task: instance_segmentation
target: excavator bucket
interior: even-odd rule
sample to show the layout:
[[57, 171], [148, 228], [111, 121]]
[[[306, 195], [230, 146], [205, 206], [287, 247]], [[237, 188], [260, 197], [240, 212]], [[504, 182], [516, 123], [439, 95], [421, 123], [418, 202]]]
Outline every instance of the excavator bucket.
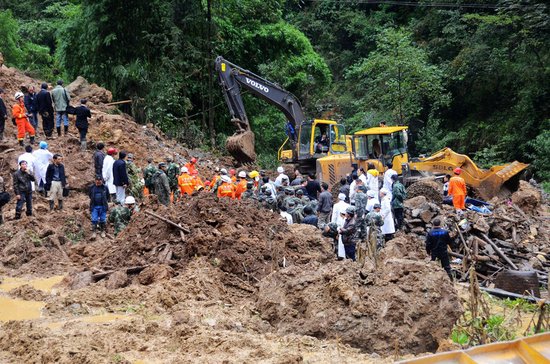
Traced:
[[493, 196], [497, 195], [503, 184], [515, 176], [528, 167], [528, 165], [517, 161], [504, 165], [491, 167], [485, 178], [482, 179], [477, 189], [478, 193], [484, 198], [488, 199]]
[[255, 140], [254, 133], [249, 130], [244, 132], [234, 135], [228, 138], [226, 142], [226, 148], [229, 153], [238, 161], [242, 163], [247, 163], [255, 161], [256, 157], [255, 148]]

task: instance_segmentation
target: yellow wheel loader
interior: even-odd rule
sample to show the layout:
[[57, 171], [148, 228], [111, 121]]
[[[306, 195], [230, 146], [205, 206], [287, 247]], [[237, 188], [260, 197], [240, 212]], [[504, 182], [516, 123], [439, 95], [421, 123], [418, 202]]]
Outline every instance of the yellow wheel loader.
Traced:
[[492, 167], [488, 169], [480, 169], [468, 156], [457, 153], [446, 147], [430, 156], [411, 158], [408, 153], [408, 126], [392, 126], [390, 127], [376, 127], [358, 131], [350, 139], [351, 151], [347, 156], [341, 155], [328, 156], [317, 160], [317, 173], [322, 180], [332, 185], [352, 170], [352, 165], [356, 164], [358, 168], [363, 167], [366, 171], [368, 163], [372, 163], [379, 172], [383, 173], [387, 168], [387, 164], [391, 163], [394, 170], [403, 177], [405, 184], [410, 184], [423, 178], [453, 174], [453, 170], [458, 166], [463, 170], [461, 175], [465, 180], [466, 184], [474, 189], [480, 197], [487, 200], [495, 196], [505, 183], [525, 169], [529, 165], [515, 161], [511, 163]]

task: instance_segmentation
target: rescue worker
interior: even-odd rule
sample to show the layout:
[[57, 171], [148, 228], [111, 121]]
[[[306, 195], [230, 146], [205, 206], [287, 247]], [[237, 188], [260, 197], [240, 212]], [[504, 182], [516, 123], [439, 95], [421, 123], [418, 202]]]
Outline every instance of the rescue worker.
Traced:
[[324, 237], [328, 237], [333, 239], [333, 250], [335, 254], [337, 254], [338, 244], [338, 230], [339, 226], [335, 223], [331, 222], [331, 223], [326, 224], [323, 229], [322, 234]]
[[42, 119], [42, 125], [44, 133], [47, 139], [51, 139], [54, 126], [54, 114], [53, 103], [51, 95], [48, 91], [48, 83], [42, 83], [40, 92], [36, 96], [37, 110], [40, 115]]
[[293, 219], [293, 223], [298, 224], [302, 223], [304, 217], [303, 212], [303, 208], [305, 207], [300, 204], [296, 204], [295, 200], [292, 200], [288, 202], [288, 208], [287, 212], [291, 215]]
[[245, 171], [240, 171], [238, 174], [238, 179], [235, 192], [235, 197], [240, 200], [242, 195], [247, 189], [247, 181], [246, 177], [247, 175]]
[[113, 166], [115, 161], [113, 156], [117, 154], [117, 149], [113, 148], [109, 148], [107, 151], [107, 154], [103, 160], [102, 175], [105, 185], [108, 187], [110, 196], [110, 201], [116, 201], [116, 186], [114, 185], [114, 181]]
[[289, 178], [284, 172], [284, 168], [281, 166], [280, 165], [277, 169], [278, 175], [275, 180], [275, 185], [281, 185], [283, 181], [283, 179], [289, 180]]
[[31, 84], [28, 88], [28, 91], [24, 97], [24, 104], [26, 109], [30, 115], [29, 117], [29, 121], [37, 133], [38, 129], [38, 123], [36, 97], [35, 87]]
[[10, 199], [10, 195], [6, 192], [6, 188], [5, 183], [3, 177], [0, 177], [0, 226], [4, 222], [2, 209], [4, 205], [8, 203]]
[[367, 201], [366, 187], [360, 184], [362, 183], [360, 182], [355, 195], [355, 220], [357, 235], [358, 238], [362, 240], [366, 238], [367, 234], [367, 226], [365, 218]]
[[44, 186], [46, 182], [45, 178], [46, 176], [46, 171], [50, 162], [54, 155], [48, 150], [48, 143], [45, 141], [40, 141], [39, 145], [39, 149], [33, 151], [33, 156], [35, 157], [33, 169], [34, 174], [37, 187], [37, 191], [42, 192], [44, 191]]
[[189, 175], [193, 175], [198, 174], [198, 172], [196, 168], [197, 160], [195, 157], [192, 157], [190, 161], [184, 165], [188, 170]]
[[254, 182], [252, 181], [247, 181], [246, 186], [247, 190], [243, 192], [241, 196], [241, 200], [255, 199], [254, 186]]
[[116, 198], [119, 203], [123, 204], [126, 197], [126, 190], [129, 184], [128, 172], [126, 158], [127, 160], [127, 155], [125, 151], [119, 151], [119, 157], [114, 163], [112, 168], [113, 178], [113, 183], [116, 188]]
[[367, 233], [369, 237], [374, 233], [376, 236], [376, 247], [378, 250], [384, 247], [385, 240], [383, 235], [381, 229], [384, 223], [381, 213], [381, 206], [379, 203], [375, 203], [371, 211], [367, 214], [365, 218], [367, 225]]
[[351, 259], [355, 261], [356, 243], [354, 239], [356, 232], [355, 207], [351, 206], [346, 209], [345, 221], [343, 226], [338, 228], [338, 231], [342, 238], [342, 242], [344, 246], [346, 258]]
[[166, 171], [167, 167], [166, 163], [163, 162], [158, 165], [158, 169], [153, 178], [154, 193], [156, 194], [159, 202], [167, 207], [170, 203], [170, 191], [171, 191], [169, 183], [168, 178], [165, 171]]
[[391, 178], [393, 182], [392, 187], [392, 193], [390, 194], [391, 204], [396, 223], [396, 230], [400, 230], [403, 225], [404, 213], [404, 201], [407, 197], [407, 193], [404, 186], [399, 180], [399, 176], [395, 173]]
[[101, 142], [100, 142], [96, 144], [96, 151], [94, 152], [93, 159], [95, 175], [98, 176], [98, 175], [102, 175], [103, 162], [105, 157], [105, 154], [103, 150], [105, 145]]
[[259, 187], [260, 176], [258, 171], [254, 170], [248, 174], [249, 178], [253, 180], [253, 189], [256, 193], [258, 191]]
[[222, 170], [218, 167], [216, 167], [215, 170], [216, 174], [215, 174], [210, 182], [211, 183], [207, 185], [207, 189], [213, 192], [214, 193], [216, 193], [217, 185], [218, 187], [221, 182], [221, 180]]
[[314, 210], [309, 206], [305, 206], [303, 210], [304, 216], [303, 220], [300, 222], [303, 224], [307, 224], [312, 225], [316, 227], [318, 227], [318, 219], [314, 212]]
[[157, 168], [154, 166], [152, 157], [147, 159], [148, 165], [144, 168], [143, 173], [144, 183], [150, 194], [154, 194], [153, 177], [157, 171]]
[[367, 201], [366, 210], [367, 212], [371, 212], [372, 211], [375, 204], [379, 203], [378, 197], [374, 191], [370, 190], [368, 191], [367, 192]]
[[[369, 163], [368, 165], [368, 169], [366, 174], [367, 176], [367, 182], [366, 186], [368, 190], [373, 190], [377, 195], [379, 192], [379, 172], [377, 171], [373, 163]], [[389, 196], [389, 197], [391, 201], [391, 196]], [[390, 191], [392, 190], [387, 190]]]
[[200, 191], [204, 190], [205, 186], [205, 184], [200, 177], [197, 170], [194, 170], [189, 172], [193, 179], [194, 187], [196, 191]]
[[384, 188], [380, 189], [381, 209], [381, 215], [384, 221], [382, 228], [382, 232], [386, 240], [387, 241], [392, 239], [395, 232], [395, 227], [392, 213], [391, 208], [391, 202], [388, 195], [389, 191]]
[[134, 162], [134, 157], [132, 153], [129, 153], [127, 157], [127, 168], [129, 183], [128, 191], [129, 195], [133, 196], [133, 197], [141, 200], [143, 197], [143, 183], [141, 177], [142, 174], [140, 169]]
[[105, 238], [106, 215], [108, 210], [109, 192], [108, 188], [104, 184], [103, 179], [101, 175], [96, 175], [94, 185], [92, 185], [89, 191], [92, 232], [92, 239], [96, 239], [98, 227], [102, 238]]
[[15, 92], [15, 98], [16, 102], [12, 109], [12, 116], [15, 120], [15, 124], [17, 127], [17, 137], [19, 145], [23, 146], [26, 133], [29, 133], [30, 145], [34, 144], [35, 134], [35, 130], [29, 121], [30, 114], [26, 110], [24, 104], [24, 94], [21, 92]]
[[4, 93], [4, 89], [0, 88], [0, 141], [2, 141], [4, 137], [5, 123], [8, 117], [7, 109], [3, 100], [2, 96]]
[[319, 202], [317, 207], [318, 219], [319, 228], [323, 228], [327, 224], [330, 222], [331, 214], [333, 205], [332, 198], [332, 194], [328, 191], [329, 186], [326, 182], [322, 182], [321, 185], [322, 191], [319, 196]]
[[51, 95], [54, 103], [56, 115], [55, 122], [56, 120], [56, 129], [59, 138], [61, 135], [61, 126], [62, 120], [64, 125], [64, 135], [68, 134], [69, 127], [69, 123], [67, 109], [70, 104], [70, 97], [68, 91], [63, 86], [63, 80], [59, 79], [56, 86], [52, 91]]
[[62, 210], [63, 206], [63, 189], [68, 187], [63, 163], [63, 157], [59, 154], [54, 154], [52, 163], [48, 167], [46, 173], [46, 180], [45, 189], [48, 193], [50, 211], [54, 211], [55, 203], [57, 201], [58, 210]]
[[281, 206], [280, 209], [280, 215], [284, 220], [285, 218], [286, 223], [289, 225], [293, 224], [293, 219], [291, 215], [287, 212], [287, 208], [285, 206]]
[[179, 195], [178, 181], [178, 177], [180, 169], [180, 167], [175, 163], [171, 157], [168, 157], [165, 159], [167, 164], [167, 168], [165, 172], [168, 178], [171, 193], [173, 194], [173, 202], [176, 203]]
[[35, 180], [34, 176], [28, 173], [27, 168], [27, 162], [23, 160], [19, 164], [19, 168], [13, 175], [13, 186], [16, 198], [16, 202], [15, 219], [17, 220], [21, 218], [21, 214], [22, 210], [24, 204], [26, 204], [26, 216], [32, 216], [32, 187], [31, 182]]
[[461, 211], [465, 209], [465, 199], [467, 192], [465, 181], [460, 175], [462, 171], [459, 167], [454, 169], [454, 175], [449, 182], [448, 195], [452, 197], [453, 205], [457, 211]]
[[[392, 177], [393, 175], [397, 175], [397, 172], [392, 168], [393, 166], [392, 162], [388, 162], [386, 165], [388, 169], [384, 172], [383, 185], [383, 187], [387, 189], [388, 191], [392, 191], [392, 187], [393, 183]], [[391, 195], [390, 198], [391, 200]]]
[[217, 197], [220, 198], [224, 197], [227, 198], [235, 199], [235, 192], [236, 188], [234, 184], [232, 182], [230, 177], [226, 175], [222, 175], [221, 178], [222, 183], [221, 183], [217, 189]]
[[234, 169], [230, 169], [229, 171], [229, 175], [232, 183], [236, 183], [237, 179], [236, 174], [236, 170]]
[[115, 236], [119, 234], [129, 223], [132, 216], [131, 209], [135, 203], [135, 199], [131, 196], [126, 196], [124, 202], [124, 206], [118, 205], [114, 207], [109, 215], [109, 222], [114, 226], [114, 232]]
[[79, 132], [80, 141], [81, 145], [81, 150], [86, 152], [87, 148], [87, 139], [86, 139], [89, 126], [89, 122], [88, 119], [92, 117], [90, 109], [86, 106], [87, 102], [87, 99], [81, 99], [79, 106], [70, 111], [70, 113], [76, 115], [76, 120], [75, 125]]
[[189, 171], [187, 167], [182, 167], [181, 170], [181, 174], [178, 178], [178, 185], [180, 189], [181, 196], [186, 195], [192, 195], [195, 190], [195, 187], [193, 178], [189, 173]]
[[333, 210], [331, 219], [331, 223], [334, 223], [339, 227], [343, 226], [345, 220], [344, 219], [343, 214], [345, 214], [346, 209], [350, 206], [349, 204], [345, 202], [346, 196], [343, 192], [338, 195], [338, 202], [333, 206]]
[[426, 251], [431, 257], [432, 262], [439, 258], [442, 267], [443, 267], [452, 281], [453, 279], [451, 271], [450, 263], [447, 246], [452, 246], [454, 242], [451, 238], [448, 231], [442, 228], [440, 219], [437, 218], [432, 221], [433, 227], [427, 234], [426, 241]]

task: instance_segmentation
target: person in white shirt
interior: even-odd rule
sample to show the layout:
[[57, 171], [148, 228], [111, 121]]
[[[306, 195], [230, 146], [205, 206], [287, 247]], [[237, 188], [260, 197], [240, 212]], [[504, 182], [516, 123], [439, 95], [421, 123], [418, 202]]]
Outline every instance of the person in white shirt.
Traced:
[[379, 177], [378, 179], [379, 174], [374, 165], [375, 164], [369, 163], [368, 166], [367, 176], [368, 182], [368, 190], [374, 191], [378, 196], [379, 192]]
[[279, 186], [283, 184], [283, 179], [285, 179], [288, 181], [289, 181], [289, 177], [284, 173], [284, 168], [281, 166], [280, 165], [277, 169], [277, 171], [279, 174], [275, 180], [275, 186]]
[[390, 200], [391, 200], [392, 194], [392, 187], [393, 183], [392, 178], [391, 180], [392, 175], [397, 175], [396, 171], [392, 169], [392, 163], [388, 161], [387, 165], [388, 169], [384, 172], [383, 187], [389, 191]]
[[370, 191], [367, 191], [367, 199], [368, 197], [366, 208], [367, 212], [371, 212], [372, 211], [375, 204], [379, 203], [378, 195], [372, 190], [368, 190]]
[[368, 185], [368, 177], [365, 172], [366, 171], [362, 168], [361, 167], [358, 171], [358, 175], [359, 179], [363, 181], [363, 184], [366, 188]]
[[352, 181], [350, 185], [350, 189], [349, 196], [350, 204], [353, 205], [355, 204], [355, 197], [357, 185], [357, 180], [359, 180], [358, 176], [356, 174], [352, 174]]
[[395, 228], [393, 216], [391, 208], [391, 201], [388, 195], [388, 190], [384, 188], [380, 189], [381, 207], [381, 215], [384, 221], [384, 223], [381, 229], [386, 241], [392, 239], [395, 232]]
[[113, 155], [116, 155], [117, 151], [115, 148], [109, 148], [105, 157], [103, 161], [102, 176], [111, 196], [111, 201], [115, 201], [116, 190], [116, 186], [114, 185], [114, 181], [113, 168], [114, 160]]
[[288, 213], [286, 208], [285, 206], [281, 206], [280, 209], [280, 216], [286, 219], [287, 224], [289, 225], [293, 224], [293, 220], [292, 216]]
[[[27, 145], [26, 147], [25, 145], [25, 153], [21, 154], [18, 158], [17, 162], [19, 167], [21, 161], [26, 161], [27, 163], [27, 170], [29, 174], [34, 175], [34, 167], [36, 158], [35, 157], [32, 153], [32, 147], [31, 145]], [[31, 182], [32, 190], [33, 191], [35, 191], [35, 181]]]
[[337, 203], [333, 205], [333, 209], [331, 221], [332, 223], [336, 223], [338, 227], [342, 227], [345, 221], [345, 217], [343, 215], [348, 207], [350, 206], [349, 204], [345, 202], [346, 196], [345, 194], [341, 193], [338, 196], [338, 201]]
[[32, 153], [35, 158], [33, 167], [35, 176], [35, 182], [38, 186], [37, 190], [41, 192], [45, 189], [43, 187], [46, 182], [46, 171], [48, 166], [53, 158], [53, 154], [48, 150], [48, 143], [42, 140], [39, 144], [39, 149]]

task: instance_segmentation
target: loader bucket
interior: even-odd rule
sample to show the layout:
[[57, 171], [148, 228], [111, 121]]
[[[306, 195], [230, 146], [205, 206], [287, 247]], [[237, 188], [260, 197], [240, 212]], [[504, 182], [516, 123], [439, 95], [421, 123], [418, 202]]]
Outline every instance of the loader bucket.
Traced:
[[481, 197], [488, 199], [498, 194], [504, 183], [512, 178], [528, 167], [528, 165], [517, 161], [504, 165], [491, 167], [476, 189]]
[[256, 157], [255, 148], [254, 149], [255, 142], [255, 138], [253, 132], [249, 130], [242, 133], [236, 134], [228, 138], [226, 142], [226, 148], [229, 153], [238, 161], [242, 163], [247, 163], [255, 161]]

